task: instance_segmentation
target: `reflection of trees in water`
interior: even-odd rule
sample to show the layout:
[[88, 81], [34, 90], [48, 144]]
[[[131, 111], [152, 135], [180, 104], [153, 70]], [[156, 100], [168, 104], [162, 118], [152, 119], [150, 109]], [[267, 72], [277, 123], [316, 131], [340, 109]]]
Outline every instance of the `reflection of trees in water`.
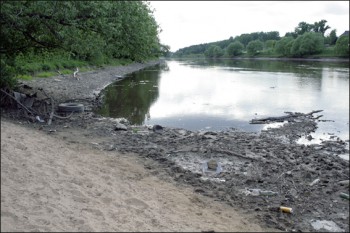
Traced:
[[157, 66], [142, 70], [129, 75], [124, 79], [108, 86], [105, 90], [104, 104], [99, 113], [105, 116], [114, 117], [116, 118], [123, 117], [129, 120], [133, 124], [138, 124], [140, 125], [144, 123], [146, 117], [149, 118], [149, 110], [152, 104], [156, 101], [159, 96], [159, 91], [158, 86], [162, 70], [166, 70], [166, 66], [162, 65], [163, 67]]
[[335, 67], [339, 68], [340, 67], [348, 68], [348, 63], [340, 62], [342, 63], [332, 62], [304, 61], [298, 61], [292, 60], [288, 61], [268, 60], [264, 60], [234, 59], [200, 59], [202, 60], [197, 60], [191, 63], [199, 66], [213, 66], [234, 67], [256, 71], [275, 72], [282, 72], [293, 73], [297, 75], [303, 76], [316, 77], [320, 77], [323, 68]]
[[324, 68], [328, 69], [331, 68], [337, 69], [340, 68], [348, 68], [348, 63], [344, 62], [330, 62], [308, 61], [299, 61], [291, 60], [287, 61], [269, 60], [244, 59], [240, 60], [232, 59], [203, 59], [199, 60], [193, 61], [190, 64], [195, 65], [202, 67], [209, 68], [213, 66], [230, 67], [235, 67], [241, 69], [246, 69], [252, 71], [267, 72], [271, 72], [292, 73], [300, 79], [297, 81], [297, 85], [300, 87], [312, 85], [314, 87], [319, 90], [322, 88], [322, 78], [324, 74]]

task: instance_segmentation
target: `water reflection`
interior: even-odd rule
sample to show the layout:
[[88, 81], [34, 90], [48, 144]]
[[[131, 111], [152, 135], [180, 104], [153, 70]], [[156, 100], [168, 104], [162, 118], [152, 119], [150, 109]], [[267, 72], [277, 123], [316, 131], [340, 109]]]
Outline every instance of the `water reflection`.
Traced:
[[100, 115], [117, 118], [122, 117], [127, 119], [134, 124], [143, 124], [145, 120], [150, 117], [149, 112], [150, 106], [159, 98], [159, 89], [158, 87], [161, 75], [162, 69], [158, 66], [152, 68], [146, 69], [141, 72], [136, 72], [121, 80], [107, 87], [104, 91], [104, 105], [98, 112]]
[[100, 113], [113, 117], [125, 117], [134, 124], [160, 124], [165, 126], [178, 127], [194, 130], [209, 128], [213, 130], [220, 130], [233, 127], [239, 129], [250, 131], [260, 131], [265, 126], [259, 125], [249, 125], [249, 119], [283, 115], [285, 111], [294, 112], [308, 112], [315, 110], [322, 109], [323, 119], [334, 120], [334, 122], [319, 123], [319, 134], [326, 132], [332, 132], [344, 139], [349, 139], [349, 69], [345, 63], [288, 61], [217, 60], [209, 61], [204, 59], [188, 61], [168, 61], [168, 71], [157, 67], [138, 72], [108, 88], [106, 92], [106, 103]]

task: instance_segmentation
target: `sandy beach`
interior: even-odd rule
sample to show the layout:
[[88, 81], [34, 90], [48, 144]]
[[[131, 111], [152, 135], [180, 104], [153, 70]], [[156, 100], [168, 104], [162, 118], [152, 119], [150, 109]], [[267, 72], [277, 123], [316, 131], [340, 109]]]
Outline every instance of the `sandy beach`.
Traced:
[[129, 153], [124, 154], [99, 150], [90, 146], [77, 143], [71, 143], [53, 138], [45, 132], [28, 128], [2, 119], [1, 124], [1, 232], [28, 231], [44, 231], [48, 232], [57, 231], [188, 231], [267, 231], [271, 229], [261, 228], [251, 217], [238, 212], [232, 207], [195, 193], [191, 187], [178, 185], [170, 181], [161, 180], [144, 167], [145, 163], [136, 155]]

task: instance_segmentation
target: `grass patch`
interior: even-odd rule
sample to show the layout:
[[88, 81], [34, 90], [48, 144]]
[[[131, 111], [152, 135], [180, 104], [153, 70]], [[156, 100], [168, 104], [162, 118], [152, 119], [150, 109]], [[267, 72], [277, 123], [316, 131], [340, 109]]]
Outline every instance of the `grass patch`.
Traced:
[[55, 76], [58, 74], [54, 72], [41, 72], [37, 74], [34, 76], [41, 78], [45, 78]]
[[28, 75], [17, 75], [16, 77], [17, 79], [26, 80], [31, 80], [34, 78], [32, 76]]
[[61, 72], [59, 73], [64, 74], [73, 74], [73, 71], [72, 70], [64, 69], [59, 71]]

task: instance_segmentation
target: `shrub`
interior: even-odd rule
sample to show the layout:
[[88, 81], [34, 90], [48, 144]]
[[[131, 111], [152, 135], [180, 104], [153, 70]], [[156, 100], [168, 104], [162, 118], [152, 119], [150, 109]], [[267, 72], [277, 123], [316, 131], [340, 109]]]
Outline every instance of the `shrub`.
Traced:
[[299, 35], [295, 40], [291, 48], [291, 55], [295, 57], [302, 57], [306, 55], [311, 55], [316, 54], [322, 52], [322, 51], [324, 47], [324, 40], [323, 35], [319, 33], [308, 32], [301, 35]]
[[341, 56], [349, 56], [349, 36], [341, 36], [336, 42], [335, 49], [336, 53]]
[[250, 41], [247, 46], [247, 51], [249, 55], [254, 55], [258, 54], [262, 49], [263, 51], [263, 43], [259, 40], [253, 40], [255, 41]]
[[235, 42], [230, 43], [227, 48], [226, 51], [228, 56], [232, 57], [235, 56], [242, 54], [243, 48], [244, 50], [244, 45], [240, 42], [239, 41], [235, 41]]

